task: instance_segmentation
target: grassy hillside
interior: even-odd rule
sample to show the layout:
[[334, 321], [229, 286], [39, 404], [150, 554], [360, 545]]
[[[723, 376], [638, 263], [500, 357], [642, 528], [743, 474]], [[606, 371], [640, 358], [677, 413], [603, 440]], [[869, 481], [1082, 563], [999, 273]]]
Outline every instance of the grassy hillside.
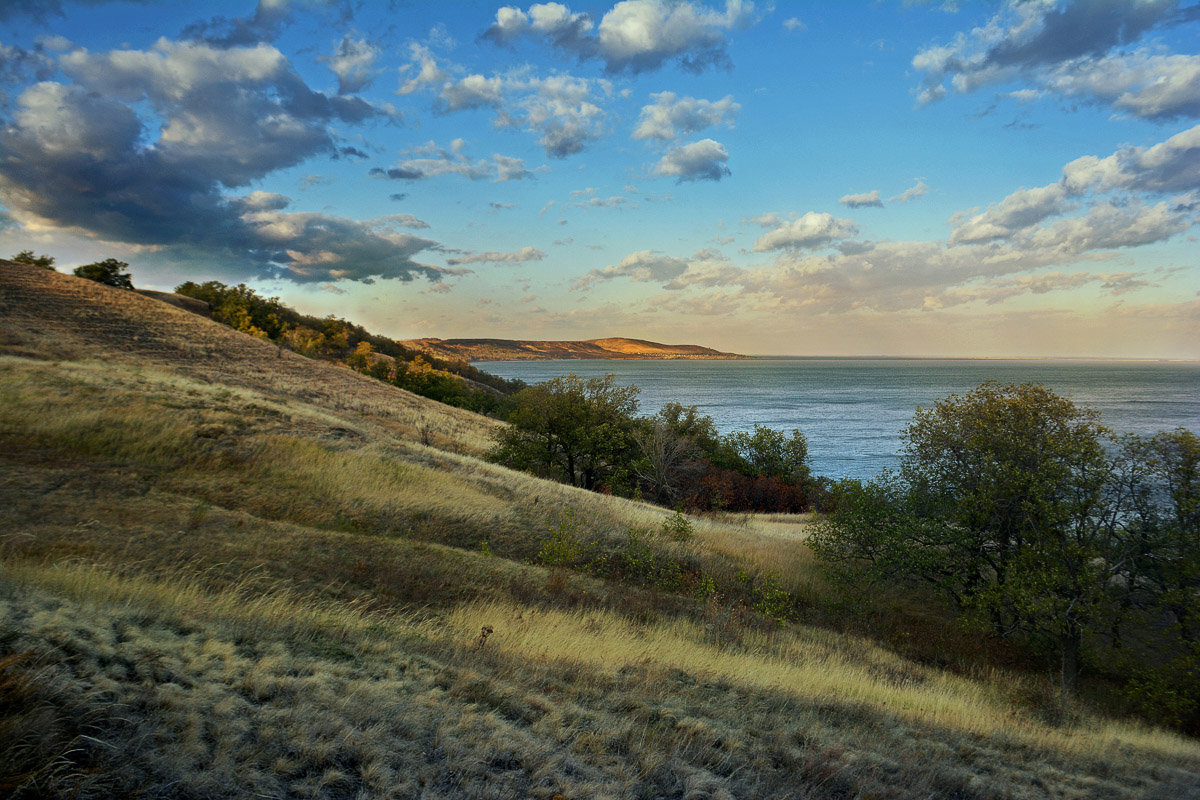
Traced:
[[42, 270], [0, 264], [0, 794], [21, 797], [516, 797], [1081, 798], [1200, 797], [1200, 747], [1195, 742], [1079, 709], [1064, 723], [1051, 714], [1049, 681], [1035, 674], [930, 654], [962, 652], [967, 636], [945, 627], [934, 610], [910, 609], [908, 631], [879, 631], [890, 646], [835, 630], [837, 618], [803, 543], [805, 518], [698, 518], [683, 529], [663, 510], [535, 479], [480, 460], [497, 423], [413, 395], [337, 366], [303, 358], [159, 301]]

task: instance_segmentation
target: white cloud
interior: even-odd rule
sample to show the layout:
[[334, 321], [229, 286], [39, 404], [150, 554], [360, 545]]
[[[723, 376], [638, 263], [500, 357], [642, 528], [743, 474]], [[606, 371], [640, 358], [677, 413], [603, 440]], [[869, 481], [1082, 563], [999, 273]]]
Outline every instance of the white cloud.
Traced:
[[471, 254], [466, 256], [447, 259], [447, 265], [457, 265], [471, 263], [522, 263], [530, 261], [539, 261], [545, 258], [545, 253], [531, 246], [527, 246], [518, 251], [510, 252], [489, 251]]
[[405, 159], [387, 169], [375, 168], [369, 171], [371, 175], [397, 180], [416, 181], [447, 175], [456, 175], [472, 180], [489, 180], [496, 183], [533, 177], [534, 173], [526, 167], [522, 159], [494, 153], [491, 160], [483, 159], [474, 160], [465, 154], [466, 143], [461, 139], [455, 139], [448, 150], [431, 142], [414, 149], [410, 154], [418, 157]]
[[775, 224], [774, 230], [763, 235], [755, 242], [754, 251], [761, 252], [788, 249], [815, 249], [839, 240], [851, 238], [857, 234], [857, 228], [852, 220], [835, 218], [830, 214], [822, 212], [809, 212], [796, 219], [789, 221], [780, 220], [777, 215], [770, 215], [760, 218], [764, 224]]
[[502, 79], [494, 76], [490, 78], [479, 74], [470, 74], [456, 81], [446, 81], [440, 90], [438, 110], [445, 113], [480, 108], [495, 108], [500, 106], [504, 100]]
[[699, 72], [710, 67], [727, 67], [730, 63], [726, 50], [726, 33], [749, 26], [755, 21], [754, 4], [745, 0], [726, 0], [724, 12], [687, 0], [625, 0], [617, 3], [602, 18], [594, 34], [592, 18], [586, 13], [574, 12], [561, 3], [533, 4], [526, 13], [517, 7], [505, 6], [498, 10], [495, 21], [483, 36], [501, 45], [509, 45], [520, 37], [533, 36], [543, 38], [558, 48], [581, 59], [600, 58], [609, 73], [627, 72], [636, 73], [658, 69], [670, 61], [677, 61], [684, 70]]
[[732, 128], [732, 117], [738, 113], [740, 106], [728, 95], [717, 102], [689, 97], [677, 97], [674, 92], [665, 91], [651, 95], [655, 103], [642, 107], [637, 126], [632, 135], [632, 139], [659, 139], [669, 141], [697, 132], [707, 127], [723, 123]]
[[730, 63], [725, 48], [725, 31], [750, 25], [753, 17], [753, 3], [737, 0], [727, 0], [724, 14], [687, 2], [666, 2], [662, 0], [625, 0], [616, 4], [601, 20], [598, 30], [599, 51], [610, 73], [628, 70], [635, 73], [660, 68], [667, 60], [676, 59], [685, 70], [698, 72], [712, 66], [725, 67]]
[[381, 71], [375, 67], [379, 54], [378, 48], [366, 41], [353, 39], [348, 35], [342, 39], [334, 55], [322, 57], [317, 60], [326, 61], [339, 80], [339, 94], [350, 94], [358, 92], [367, 87]]
[[723, 145], [711, 139], [704, 139], [694, 143], [673, 148], [666, 153], [655, 168], [654, 174], [667, 177], [675, 177], [679, 183], [687, 181], [706, 180], [718, 181], [731, 174], [726, 164], [729, 156]]
[[929, 186], [919, 179], [916, 184], [900, 194], [889, 198], [887, 202], [900, 203], [906, 203], [921, 197], [927, 194], [929, 190]]
[[807, 25], [800, 19], [796, 17], [792, 17], [787, 19], [782, 23], [784, 28], [789, 31], [801, 33], [805, 32], [807, 29]]
[[1200, 124], [1149, 148], [1129, 147], [1104, 158], [1085, 156], [1071, 162], [1063, 168], [1063, 184], [1074, 192], [1121, 189], [1156, 192], [1183, 192], [1200, 189]]
[[608, 81], [587, 79], [561, 73], [544, 78], [530, 75], [529, 67], [504, 74], [486, 75], [475, 73], [454, 77], [463, 71], [455, 65], [441, 66], [430, 49], [418, 43], [410, 47], [412, 62], [401, 69], [402, 75], [414, 75], [402, 84], [399, 94], [410, 94], [427, 90], [437, 93], [433, 109], [439, 113], [450, 113], [483, 108], [495, 109], [497, 127], [523, 128], [539, 137], [539, 143], [550, 157], [563, 158], [581, 152], [603, 133], [604, 112], [598, 103], [601, 97], [610, 94], [612, 88]]
[[883, 203], [881, 199], [879, 190], [874, 190], [868, 193], [852, 194], [846, 195], [839, 199], [839, 203], [851, 208], [872, 207], [883, 207]]
[[1050, 216], [1056, 216], [1069, 209], [1067, 201], [1068, 192], [1058, 183], [1032, 189], [1022, 189], [1012, 193], [1002, 201], [989, 207], [985, 212], [973, 216], [957, 225], [951, 236], [951, 243], [974, 243], [1009, 237], [1015, 232], [1035, 226]]
[[636, 282], [667, 282], [683, 274], [689, 268], [686, 260], [667, 256], [648, 250], [631, 253], [615, 265], [611, 265], [603, 269], [592, 270], [574, 284], [573, 289], [584, 289], [601, 280], [609, 280], [619, 277], [627, 277]]
[[440, 68], [431, 50], [427, 47], [418, 43], [411, 43], [410, 48], [411, 63], [402, 66], [399, 71], [402, 78], [412, 73], [412, 77], [405, 79], [397, 90], [397, 94], [404, 95], [409, 95], [429, 87], [442, 86], [449, 80], [449, 75]]

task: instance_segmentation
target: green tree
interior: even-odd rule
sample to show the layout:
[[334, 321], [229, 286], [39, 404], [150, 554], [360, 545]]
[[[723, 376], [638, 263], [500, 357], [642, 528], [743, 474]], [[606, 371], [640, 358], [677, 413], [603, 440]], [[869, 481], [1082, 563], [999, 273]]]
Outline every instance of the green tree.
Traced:
[[808, 452], [806, 437], [798, 430], [793, 430], [790, 436], [766, 426], [755, 424], [753, 433], [733, 432], [726, 437], [727, 444], [748, 466], [752, 475], [779, 478], [789, 483], [798, 483], [809, 479], [809, 470], [806, 463]]
[[522, 390], [514, 398], [516, 409], [510, 416], [510, 426], [501, 433], [494, 456], [501, 463], [547, 475], [587, 489], [594, 489], [628, 470], [634, 459], [633, 429], [639, 391], [636, 386], [618, 386], [612, 373], [600, 378], [585, 379], [572, 373]]
[[867, 563], [869, 574], [885, 574], [928, 582], [953, 600], [966, 615], [1000, 635], [1027, 633], [1052, 642], [1060, 656], [1063, 695], [1075, 691], [1085, 633], [1097, 624], [1109, 599], [1109, 589], [1123, 562], [1111, 556], [1121, 548], [1112, 492], [1112, 464], [1104, 445], [1107, 435], [1093, 410], [1079, 407], [1039, 385], [986, 383], [964, 396], [953, 395], [917, 412], [906, 432], [900, 472], [872, 483], [840, 486], [837, 511], [814, 539], [821, 555], [841, 564]]
[[37, 267], [53, 270], [55, 261], [54, 257], [47, 255], [35, 255], [32, 250], [23, 250], [12, 257], [11, 261]]
[[76, 276], [114, 287], [128, 289], [134, 289], [130, 274], [126, 271], [130, 265], [114, 258], [109, 258], [102, 261], [83, 265], [73, 270]]

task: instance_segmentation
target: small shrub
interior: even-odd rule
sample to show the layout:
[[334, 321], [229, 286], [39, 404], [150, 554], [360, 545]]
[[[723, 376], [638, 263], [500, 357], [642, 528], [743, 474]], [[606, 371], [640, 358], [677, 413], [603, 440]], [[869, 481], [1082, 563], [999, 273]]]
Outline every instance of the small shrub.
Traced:
[[661, 528], [663, 534], [667, 537], [678, 542], [689, 542], [694, 536], [694, 530], [691, 522], [678, 508], [672, 516], [663, 521]]

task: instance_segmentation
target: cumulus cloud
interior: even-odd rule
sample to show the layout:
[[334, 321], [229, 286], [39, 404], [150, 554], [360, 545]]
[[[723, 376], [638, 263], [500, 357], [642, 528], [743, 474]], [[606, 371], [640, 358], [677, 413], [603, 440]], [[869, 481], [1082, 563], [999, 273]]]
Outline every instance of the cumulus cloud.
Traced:
[[[356, 124], [386, 112], [358, 98], [326, 95], [310, 89], [276, 48], [265, 44], [244, 48], [219, 49], [204, 44], [178, 43], [160, 39], [150, 51], [126, 50], [94, 54], [81, 49], [62, 54], [59, 67], [77, 83], [77, 87], [38, 83], [26, 92], [24, 119], [35, 127], [34, 118], [53, 119], [55, 112], [47, 106], [32, 108], [46, 92], [84, 90], [135, 115], [131, 106], [146, 100], [165, 123], [153, 153], [168, 164], [187, 165], [233, 188], [318, 153], [336, 151], [327, 124], [335, 120]], [[43, 130], [43, 141], [52, 142], [57, 135]]]
[[495, 77], [489, 78], [480, 74], [470, 74], [456, 81], [448, 81], [443, 84], [438, 100], [437, 110], [446, 113], [470, 109], [499, 107], [504, 100], [502, 79]]
[[348, 35], [342, 39], [334, 55], [321, 57], [317, 60], [326, 62], [338, 78], [339, 94], [350, 94], [358, 92], [367, 87], [381, 71], [375, 67], [379, 54], [378, 48], [366, 41], [354, 39]]
[[763, 235], [755, 242], [754, 251], [761, 252], [780, 250], [798, 250], [819, 248], [839, 240], [848, 239], [857, 234], [857, 227], [851, 220], [836, 218], [830, 214], [822, 212], [809, 212], [791, 221], [784, 220], [775, 215], [770, 215], [759, 219], [766, 226], [774, 225], [774, 229]]
[[471, 263], [522, 263], [532, 261], [539, 261], [545, 258], [545, 253], [537, 248], [527, 246], [517, 251], [509, 252], [488, 251], [447, 259], [447, 265], [457, 265]]
[[501, 45], [509, 45], [523, 36], [541, 36], [560, 49], [586, 58], [595, 52], [595, 40], [589, 35], [594, 25], [588, 13], [574, 13], [565, 5], [555, 2], [531, 5], [528, 13], [516, 7], [505, 6], [498, 9], [495, 21], [481, 36]]
[[632, 139], [657, 139], [669, 141], [697, 132], [707, 127], [722, 124], [732, 127], [732, 119], [741, 108], [730, 95], [716, 102], [692, 97], [677, 97], [674, 92], [665, 91], [650, 95], [655, 102], [642, 108], [637, 125], [632, 135]]
[[724, 14], [689, 2], [667, 2], [663, 0], [624, 0], [613, 7], [602, 19], [598, 29], [598, 48], [609, 72], [629, 71], [636, 73], [660, 68], [668, 60], [677, 59], [683, 70], [699, 72], [710, 67], [728, 68], [731, 64], [726, 50], [725, 32], [750, 25], [753, 20], [753, 3], [736, 0], [727, 0]]
[[852, 194], [846, 195], [839, 199], [839, 203], [851, 208], [872, 207], [883, 207], [883, 203], [881, 199], [879, 190], [874, 190], [868, 193]]
[[562, 158], [581, 152], [603, 133], [604, 113], [597, 101], [612, 90], [608, 81], [586, 79], [562, 73], [543, 78], [529, 74], [528, 68], [500, 75], [462, 74], [463, 70], [451, 64], [443, 67], [428, 46], [414, 43], [410, 47], [410, 63], [401, 68], [402, 81], [398, 94], [408, 95], [427, 90], [435, 92], [434, 111], [445, 114], [475, 109], [494, 109], [497, 127], [525, 129], [539, 137], [539, 142], [549, 157]]
[[0, 199], [20, 224], [159, 249], [165, 260], [182, 253], [202, 254], [207, 264], [223, 260], [237, 274], [277, 274], [298, 281], [318, 280], [437, 277], [445, 271], [415, 261], [415, 255], [438, 244], [395, 230], [404, 221], [394, 218], [363, 222], [325, 214], [288, 212], [286, 196], [257, 191], [238, 198], [226, 192], [318, 155], [336, 156], [338, 149], [328, 126], [335, 122], [356, 123], [385, 113], [359, 99], [326, 95], [309, 88], [280, 53], [269, 45], [225, 48], [161, 40], [150, 50], [101, 53], [73, 50], [62, 54], [58, 66], [74, 83], [42, 81], [23, 90], [9, 124], [0, 130]]
[[[1151, 237], [1146, 241], [1157, 241], [1163, 231], [1178, 231], [1187, 208], [1173, 208], [1161, 202], [1149, 216], [1138, 199], [1140, 194], [1159, 195], [1200, 191], [1200, 126], [1195, 126], [1151, 147], [1127, 147], [1107, 157], [1087, 156], [1076, 159], [1065, 166], [1060, 180], [1048, 186], [1018, 190], [981, 213], [954, 217], [951, 244], [984, 242], [1005, 239], [1031, 231], [1045, 221], [1076, 209], [1090, 198], [1095, 202], [1087, 216], [1062, 221], [1036, 232], [1042, 245], [1054, 236], [1101, 241], [1105, 239], [1099, 228], [1106, 224], [1113, 226], [1114, 241], [1139, 244], [1142, 236]], [[1127, 222], [1135, 217], [1142, 228], [1143, 234], [1135, 234]], [[1097, 199], [1108, 193], [1117, 193], [1117, 199]]]
[[1200, 189], [1200, 124], [1149, 148], [1131, 147], [1123, 149], [1107, 157], [1084, 156], [1069, 163], [1063, 170], [1063, 182], [1066, 188], [1074, 192], [1120, 189], [1155, 192], [1184, 192]]
[[1060, 3], [1008, 1], [990, 21], [966, 34], [959, 34], [951, 44], [929, 47], [913, 57], [912, 66], [925, 74], [919, 100], [930, 103], [944, 97], [950, 87], [959, 94], [1018, 79], [1033, 82], [1044, 90], [1085, 101], [1108, 105], [1149, 120], [1200, 116], [1200, 56], [1165, 54], [1131, 46], [1153, 29], [1194, 23], [1198, 14], [1195, 6], [1183, 8], [1179, 0], [1109, 0], [1102, 4], [1079, 0]]
[[1058, 183], [1043, 187], [1018, 190], [980, 214], [975, 215], [957, 225], [951, 236], [951, 243], [970, 243], [1005, 238], [1016, 232], [1038, 224], [1049, 217], [1059, 215], [1068, 209], [1068, 192]]
[[654, 169], [654, 175], [676, 178], [678, 184], [686, 181], [709, 180], [718, 181], [731, 174], [726, 164], [729, 157], [724, 146], [712, 139], [704, 139], [697, 142], [673, 148], [666, 153]]
[[526, 167], [522, 159], [494, 153], [491, 160], [483, 159], [473, 160], [465, 154], [466, 142], [461, 139], [455, 139], [448, 150], [430, 142], [409, 152], [416, 157], [403, 160], [389, 168], [372, 168], [369, 174], [396, 180], [419, 181], [446, 175], [455, 175], [472, 180], [490, 180], [497, 183], [533, 177], [534, 173]]
[[602, 133], [603, 111], [593, 100], [593, 92], [597, 87], [592, 81], [564, 74], [559, 74], [546, 78], [515, 81], [515, 88], [527, 94], [515, 104], [521, 112], [503, 117], [501, 121], [513, 126], [526, 128], [540, 135], [539, 143], [548, 155], [555, 158], [562, 158], [583, 151], [589, 143]]
[[726, 0], [723, 12], [688, 0], [622, 0], [605, 14], [593, 34], [594, 23], [589, 15], [572, 11], [561, 3], [533, 4], [526, 13], [517, 7], [505, 6], [498, 10], [495, 21], [482, 36], [504, 46], [526, 36], [543, 38], [558, 48], [582, 59], [600, 58], [609, 73], [627, 72], [636, 73], [658, 69], [670, 61], [677, 61], [684, 70], [699, 72], [711, 67], [729, 67], [726, 33], [752, 25], [755, 20], [753, 3], [743, 0]]

